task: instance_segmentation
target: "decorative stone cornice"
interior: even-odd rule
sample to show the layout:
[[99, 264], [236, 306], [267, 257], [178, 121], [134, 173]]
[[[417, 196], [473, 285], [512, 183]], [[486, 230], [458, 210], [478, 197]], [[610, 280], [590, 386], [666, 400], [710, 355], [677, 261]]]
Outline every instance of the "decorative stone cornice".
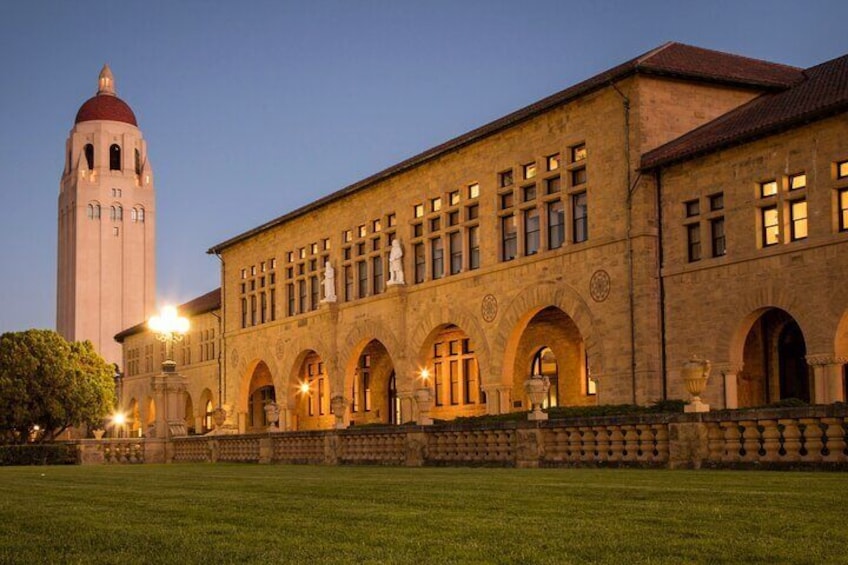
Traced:
[[808, 365], [813, 366], [842, 365], [848, 363], [848, 357], [844, 357], [827, 354], [819, 354], [815, 355], [807, 355], [805, 359]]

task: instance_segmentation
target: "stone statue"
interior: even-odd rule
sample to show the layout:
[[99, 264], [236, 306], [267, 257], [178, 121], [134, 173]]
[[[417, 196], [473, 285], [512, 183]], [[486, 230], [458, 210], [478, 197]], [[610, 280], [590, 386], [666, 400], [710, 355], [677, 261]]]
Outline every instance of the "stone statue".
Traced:
[[388, 285], [404, 285], [405, 281], [402, 262], [403, 252], [399, 239], [393, 239], [391, 249], [389, 256], [389, 278]]
[[323, 286], [324, 286], [324, 297], [322, 302], [332, 303], [337, 301], [335, 290], [335, 273], [334, 269], [329, 261], [325, 262]]

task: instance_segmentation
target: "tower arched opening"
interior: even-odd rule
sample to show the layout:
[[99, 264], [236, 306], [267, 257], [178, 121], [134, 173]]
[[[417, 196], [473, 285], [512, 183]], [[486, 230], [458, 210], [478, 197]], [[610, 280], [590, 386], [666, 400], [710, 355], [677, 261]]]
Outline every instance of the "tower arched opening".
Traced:
[[110, 164], [109, 169], [113, 171], [119, 171], [122, 169], [121, 164], [121, 150], [120, 146], [116, 144], [111, 144], [109, 152], [109, 162]]

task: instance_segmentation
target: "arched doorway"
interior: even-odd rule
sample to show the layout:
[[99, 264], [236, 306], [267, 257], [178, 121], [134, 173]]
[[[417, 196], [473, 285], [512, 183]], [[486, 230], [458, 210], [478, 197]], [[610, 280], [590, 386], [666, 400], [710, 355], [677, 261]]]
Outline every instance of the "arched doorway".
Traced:
[[393, 388], [394, 367], [391, 357], [383, 344], [377, 340], [372, 340], [366, 344], [357, 357], [354, 368], [347, 371], [346, 384], [350, 402], [350, 425], [359, 425], [373, 423], [391, 423], [397, 419], [396, 410], [397, 391]]
[[200, 406], [201, 408], [199, 416], [197, 419], [198, 423], [197, 426], [199, 433], [207, 433], [213, 429], [213, 419], [214, 405], [212, 399], [212, 392], [208, 389], [204, 389], [200, 397]]
[[516, 328], [516, 339], [512, 340], [514, 351], [512, 370], [512, 388], [513, 410], [526, 410], [531, 407], [524, 391], [524, 383], [529, 376], [544, 375], [550, 380], [551, 386], [544, 407], [593, 405], [597, 402], [594, 384], [589, 378], [584, 340], [574, 321], [558, 307], [550, 306], [530, 314], [525, 326]]
[[330, 382], [323, 359], [314, 351], [309, 351], [305, 355], [296, 372], [295, 381], [296, 392], [294, 396], [294, 420], [293, 425], [297, 430], [327, 429], [332, 427], [334, 419], [330, 411]]
[[425, 343], [426, 355], [419, 378], [427, 377], [418, 383], [424, 382], [432, 389], [434, 405], [429, 415], [435, 419], [449, 420], [462, 416], [476, 416], [485, 414], [486, 404], [474, 344], [465, 331], [453, 324], [447, 324], [435, 329]]
[[806, 359], [806, 344], [802, 330], [795, 319], [782, 309], [771, 308], [762, 312], [753, 322], [746, 336], [742, 355], [743, 364], [738, 383], [738, 406], [743, 407], [758, 406], [792, 398], [810, 402], [811, 398], [810, 374]]
[[248, 431], [253, 432], [265, 430], [268, 426], [267, 415], [266, 417], [265, 406], [276, 401], [276, 393], [274, 388], [270, 370], [266, 364], [260, 361], [256, 366], [252, 374], [248, 390], [247, 415], [246, 427]]

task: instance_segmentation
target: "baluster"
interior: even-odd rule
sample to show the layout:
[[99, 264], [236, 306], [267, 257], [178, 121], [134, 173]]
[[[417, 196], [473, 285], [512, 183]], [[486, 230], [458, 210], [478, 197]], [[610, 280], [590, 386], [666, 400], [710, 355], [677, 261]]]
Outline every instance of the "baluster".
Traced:
[[822, 449], [824, 445], [822, 438], [822, 430], [819, 424], [819, 419], [809, 418], [800, 419], [800, 422], [804, 427], [803, 433], [804, 439], [804, 445], [806, 452], [802, 457], [802, 461], [807, 461], [818, 462], [822, 460]]
[[739, 422], [741, 434], [740, 435], [742, 439], [741, 443], [740, 454], [742, 461], [751, 462], [755, 461], [759, 458], [760, 442], [760, 434], [757, 422], [752, 420], [745, 420]]
[[622, 428], [624, 431], [624, 448], [622, 452], [623, 461], [636, 461], [638, 458], [638, 433], [634, 425], [623, 425]]
[[742, 446], [739, 425], [735, 422], [723, 422], [720, 424], [724, 433], [725, 444], [722, 456], [722, 461], [727, 462], [738, 462], [740, 459], [740, 451]]
[[772, 462], [779, 461], [781, 456], [779, 452], [781, 447], [780, 442], [781, 433], [778, 427], [778, 421], [770, 419], [768, 420], [760, 420], [759, 425], [762, 429], [761, 433], [762, 443], [760, 454], [760, 460], [764, 462]]
[[835, 462], [846, 461], [845, 452], [846, 447], [844, 430], [842, 426], [842, 420], [837, 418], [823, 418], [822, 423], [825, 427], [824, 435], [825, 433], [826, 442], [823, 449], [825, 453], [823, 460], [827, 462]]
[[801, 433], [796, 420], [790, 419], [780, 419], [779, 424], [783, 426], [782, 434], [783, 440], [783, 452], [781, 460], [793, 462], [801, 460]]
[[624, 435], [621, 426], [614, 425], [607, 428], [609, 439], [609, 443], [608, 460], [611, 462], [620, 462], [623, 456], [622, 454], [624, 447]]
[[668, 426], [665, 424], [654, 424], [652, 427], [653, 429], [655, 444], [653, 455], [655, 461], [664, 462], [668, 460], [669, 456], [669, 443]]

